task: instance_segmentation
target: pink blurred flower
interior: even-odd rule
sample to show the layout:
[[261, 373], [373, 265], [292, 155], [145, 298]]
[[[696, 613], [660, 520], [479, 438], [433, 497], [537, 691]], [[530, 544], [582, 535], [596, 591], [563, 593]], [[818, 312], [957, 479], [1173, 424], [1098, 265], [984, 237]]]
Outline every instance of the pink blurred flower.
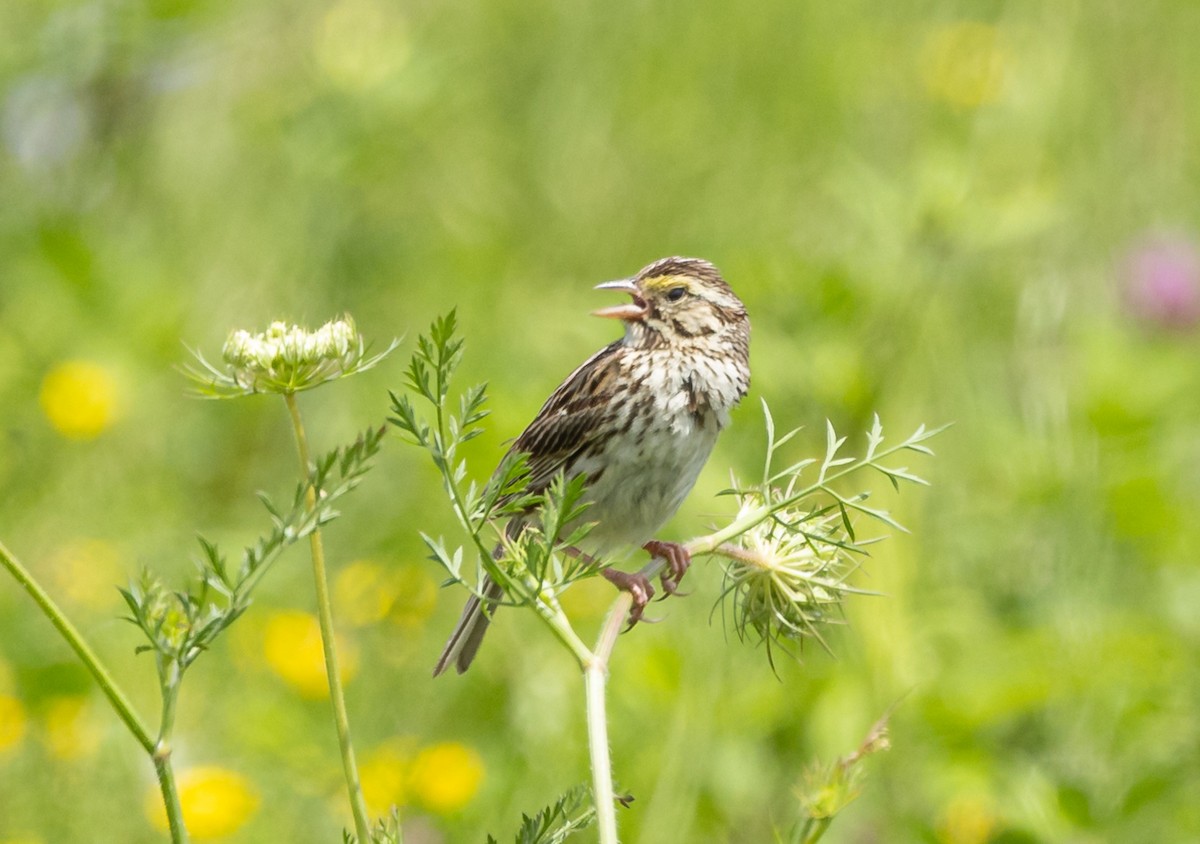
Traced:
[[1159, 235], [1147, 236], [1131, 250], [1127, 259], [1125, 285], [1125, 294], [1136, 316], [1146, 323], [1155, 327], [1178, 330], [1190, 329], [1200, 321], [1200, 252], [1194, 240], [1182, 235]]

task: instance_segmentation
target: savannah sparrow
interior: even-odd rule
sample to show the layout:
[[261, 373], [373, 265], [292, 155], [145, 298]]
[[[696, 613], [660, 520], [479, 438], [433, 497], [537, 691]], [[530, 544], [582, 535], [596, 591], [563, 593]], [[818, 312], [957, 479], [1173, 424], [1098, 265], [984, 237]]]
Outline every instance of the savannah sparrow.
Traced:
[[[561, 470], [569, 477], [585, 474], [590, 505], [582, 518], [596, 523], [578, 553], [603, 557], [606, 552], [639, 545], [670, 564], [661, 581], [665, 591], [672, 594], [691, 561], [683, 546], [651, 539], [657, 530], [674, 514], [694, 484], [734, 406], [746, 394], [749, 384], [749, 323], [745, 307], [712, 264], [699, 258], [668, 257], [650, 264], [632, 278], [600, 284], [596, 289], [623, 290], [633, 301], [593, 312], [597, 316], [621, 319], [626, 327], [624, 336], [596, 353], [566, 378], [511, 447], [510, 453], [528, 453], [530, 492], [541, 492]], [[466, 670], [476, 654], [496, 602], [503, 596], [498, 585], [487, 579], [482, 591], [489, 606], [473, 595], [434, 670], [435, 677], [453, 662], [460, 674]], [[602, 571], [606, 578], [635, 597], [629, 622], [636, 623], [654, 590], [645, 577], [608, 567]]]

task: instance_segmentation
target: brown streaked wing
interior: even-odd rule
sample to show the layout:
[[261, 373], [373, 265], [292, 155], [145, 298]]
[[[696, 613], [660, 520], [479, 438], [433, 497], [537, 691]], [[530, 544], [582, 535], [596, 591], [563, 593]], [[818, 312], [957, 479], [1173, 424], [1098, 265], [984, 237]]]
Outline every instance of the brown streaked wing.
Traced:
[[560, 469], [569, 469], [597, 438], [611, 409], [612, 398], [619, 373], [618, 354], [623, 342], [617, 341], [599, 351], [573, 371], [547, 400], [534, 419], [509, 449], [509, 454], [524, 452], [529, 455], [530, 480], [528, 490], [534, 493], [542, 492]]

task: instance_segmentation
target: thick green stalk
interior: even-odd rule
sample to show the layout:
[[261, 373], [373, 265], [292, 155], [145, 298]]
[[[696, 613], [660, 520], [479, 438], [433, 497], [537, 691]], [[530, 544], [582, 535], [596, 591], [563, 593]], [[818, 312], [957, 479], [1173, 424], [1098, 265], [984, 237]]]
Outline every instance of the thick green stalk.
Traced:
[[155, 751], [155, 742], [125, 694], [116, 683], [104, 665], [80, 633], [32, 576], [4, 545], [0, 542], [0, 562], [31, 597], [92, 675], [120, 719], [147, 753], [152, 755]]
[[[335, 646], [332, 611], [321, 531], [317, 527], [310, 535], [310, 542], [319, 622], [327, 676], [349, 799], [358, 842], [371, 841], [369, 818], [360, 782], [351, 738], [343, 688], [341, 683], [339, 661]], [[285, 398], [293, 426], [303, 477], [307, 478], [311, 469], [307, 439], [294, 394], [286, 392]], [[315, 490], [310, 483], [306, 491], [306, 500], [310, 510], [315, 510], [317, 502]]]

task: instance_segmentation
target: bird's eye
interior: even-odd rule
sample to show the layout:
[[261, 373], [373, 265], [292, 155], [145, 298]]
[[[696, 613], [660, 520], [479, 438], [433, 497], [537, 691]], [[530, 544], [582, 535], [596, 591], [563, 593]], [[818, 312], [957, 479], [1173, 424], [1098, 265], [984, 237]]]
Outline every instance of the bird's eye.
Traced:
[[687, 291], [683, 286], [673, 288], [668, 292], [667, 297], [668, 300], [673, 302], [681, 300]]

